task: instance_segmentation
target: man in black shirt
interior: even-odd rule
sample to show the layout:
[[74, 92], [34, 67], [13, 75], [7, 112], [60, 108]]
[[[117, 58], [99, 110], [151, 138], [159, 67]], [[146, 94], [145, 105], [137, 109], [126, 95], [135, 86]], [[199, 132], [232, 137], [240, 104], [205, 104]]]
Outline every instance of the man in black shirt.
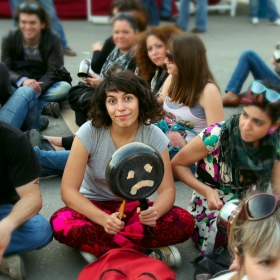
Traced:
[[27, 137], [18, 129], [7, 123], [0, 121], [0, 218], [0, 273], [6, 273], [14, 279], [24, 279], [24, 274], [23, 265], [19, 254], [44, 247], [52, 240], [52, 230], [49, 222], [42, 216], [38, 214], [42, 206], [42, 200], [40, 192], [38, 176], [42, 173], [42, 169], [31, 144]]

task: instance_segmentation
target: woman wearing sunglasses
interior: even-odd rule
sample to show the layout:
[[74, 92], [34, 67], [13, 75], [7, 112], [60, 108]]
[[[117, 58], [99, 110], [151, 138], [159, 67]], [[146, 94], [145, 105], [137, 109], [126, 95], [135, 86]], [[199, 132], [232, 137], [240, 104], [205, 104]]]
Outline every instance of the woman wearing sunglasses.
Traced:
[[251, 72], [255, 80], [263, 80], [268, 79], [271, 83], [275, 83], [280, 85], [280, 63], [276, 63], [274, 56], [271, 58], [271, 62], [275, 67], [275, 74], [258, 55], [258, 54], [251, 50], [247, 50], [242, 53], [240, 57], [237, 65], [227, 86], [225, 90], [226, 94], [222, 98], [224, 107], [232, 106], [233, 107], [240, 105], [240, 98], [238, 95], [241, 91], [244, 83]]
[[[69, 91], [68, 100], [72, 109], [75, 111], [76, 124], [79, 126], [86, 122], [89, 108], [89, 102], [97, 86], [102, 82], [104, 74], [108, 69], [127, 69], [134, 71], [136, 66], [133, 58], [135, 42], [139, 32], [138, 29], [138, 24], [132, 13], [125, 12], [121, 12], [114, 17], [113, 24], [113, 39], [116, 46], [107, 58], [102, 67], [99, 75], [91, 73], [89, 73], [90, 77], [84, 78], [83, 83], [74, 87]], [[81, 95], [86, 93], [85, 97]]]
[[220, 91], [210, 70], [208, 65], [205, 46], [199, 37], [191, 33], [182, 33], [171, 38], [168, 43], [168, 50], [166, 54], [165, 64], [169, 75], [164, 84], [160, 98], [164, 103], [163, 107], [166, 114], [163, 121], [157, 123], [167, 135], [170, 140], [170, 145], [169, 149], [171, 158], [178, 150], [182, 148], [199, 133], [203, 129], [211, 124], [224, 120], [224, 115]]
[[[192, 238], [196, 246], [200, 249], [202, 254], [209, 253], [217, 246], [227, 246], [227, 236], [217, 233], [216, 220], [220, 208], [229, 200], [238, 197], [242, 198], [245, 194], [255, 188], [266, 191], [271, 181], [273, 184], [275, 193], [280, 193], [280, 166], [278, 149], [279, 145], [280, 103], [280, 88], [275, 88], [269, 83], [255, 81], [249, 89], [246, 96], [242, 101], [245, 105], [241, 114], [233, 116], [225, 122], [221, 122], [210, 126], [205, 129], [178, 153], [172, 160], [173, 171], [179, 179], [194, 189], [188, 208], [196, 220], [196, 228]], [[189, 171], [189, 165], [198, 162], [195, 176]]]
[[[143, 32], [146, 29], [149, 22], [148, 17], [148, 13], [145, 7], [140, 0], [116, 0], [112, 2], [110, 9], [110, 21], [113, 23], [115, 15], [121, 12], [132, 12], [136, 18], [137, 23], [139, 32]], [[91, 61], [91, 68], [95, 73], [99, 74], [104, 63], [109, 55], [113, 50], [116, 46], [112, 35], [106, 39], [103, 45], [99, 42], [97, 42], [92, 45], [92, 49], [93, 53]]]
[[244, 201], [235, 214], [229, 229], [229, 249], [234, 257], [234, 261], [231, 267], [232, 272], [223, 275], [213, 279], [220, 280], [238, 280], [242, 279], [255, 280], [280, 280], [280, 208], [279, 206], [280, 196], [275, 196], [267, 194], [258, 194], [250, 197]]
[[136, 63], [138, 67], [139, 72], [138, 74], [145, 79], [151, 84], [151, 89], [153, 93], [157, 96], [161, 93], [162, 87], [168, 75], [164, 61], [165, 61], [168, 41], [172, 36], [182, 33], [180, 29], [175, 26], [169, 25], [159, 25], [161, 26], [153, 27], [144, 33], [140, 34], [137, 39], [137, 50], [135, 55], [136, 59]]

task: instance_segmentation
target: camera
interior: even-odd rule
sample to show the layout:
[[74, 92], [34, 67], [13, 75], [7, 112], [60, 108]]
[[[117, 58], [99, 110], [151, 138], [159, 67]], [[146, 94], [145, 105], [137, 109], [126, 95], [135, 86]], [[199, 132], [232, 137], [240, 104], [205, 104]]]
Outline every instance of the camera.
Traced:
[[91, 77], [89, 73], [91, 65], [89, 64], [91, 64], [89, 59], [84, 59], [86, 60], [82, 60], [79, 66], [79, 67], [77, 75], [78, 77], [83, 78]]
[[276, 51], [274, 51], [273, 56], [275, 60], [276, 63], [280, 63], [280, 42], [278, 42], [276, 46]]

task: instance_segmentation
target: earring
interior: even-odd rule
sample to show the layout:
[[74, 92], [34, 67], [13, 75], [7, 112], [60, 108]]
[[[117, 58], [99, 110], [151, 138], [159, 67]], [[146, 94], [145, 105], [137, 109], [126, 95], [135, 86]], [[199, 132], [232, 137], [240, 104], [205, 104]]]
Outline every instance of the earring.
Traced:
[[274, 130], [270, 129], [268, 132], [268, 135], [273, 135], [274, 134]]

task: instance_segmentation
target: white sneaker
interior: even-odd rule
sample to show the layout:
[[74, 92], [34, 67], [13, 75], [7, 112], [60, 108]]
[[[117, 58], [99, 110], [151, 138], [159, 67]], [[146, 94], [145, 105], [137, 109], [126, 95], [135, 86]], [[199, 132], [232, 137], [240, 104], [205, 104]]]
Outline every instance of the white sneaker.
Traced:
[[[181, 264], [181, 256], [179, 250], [174, 246], [168, 246], [166, 247], [162, 247], [153, 249], [151, 250], [155, 250], [150, 255], [150, 257], [154, 258], [159, 259], [162, 257], [162, 261], [166, 263], [168, 266], [173, 267], [179, 267]], [[162, 256], [156, 252], [158, 250], [159, 250]]]
[[252, 24], [258, 24], [259, 23], [259, 19], [256, 17], [254, 17], [250, 20], [252, 20]]
[[84, 259], [89, 263], [91, 263], [97, 260], [97, 257], [94, 255], [90, 253], [82, 251], [80, 251], [81, 254]]
[[270, 23], [273, 25], [277, 25], [280, 26], [280, 18], [279, 18], [275, 21]]
[[23, 262], [21, 257], [19, 256], [21, 255], [14, 254], [12, 255], [8, 255], [3, 257], [1, 262], [0, 263], [0, 273], [6, 274], [8, 275], [12, 278], [18, 280], [24, 280], [25, 276], [25, 274]]

